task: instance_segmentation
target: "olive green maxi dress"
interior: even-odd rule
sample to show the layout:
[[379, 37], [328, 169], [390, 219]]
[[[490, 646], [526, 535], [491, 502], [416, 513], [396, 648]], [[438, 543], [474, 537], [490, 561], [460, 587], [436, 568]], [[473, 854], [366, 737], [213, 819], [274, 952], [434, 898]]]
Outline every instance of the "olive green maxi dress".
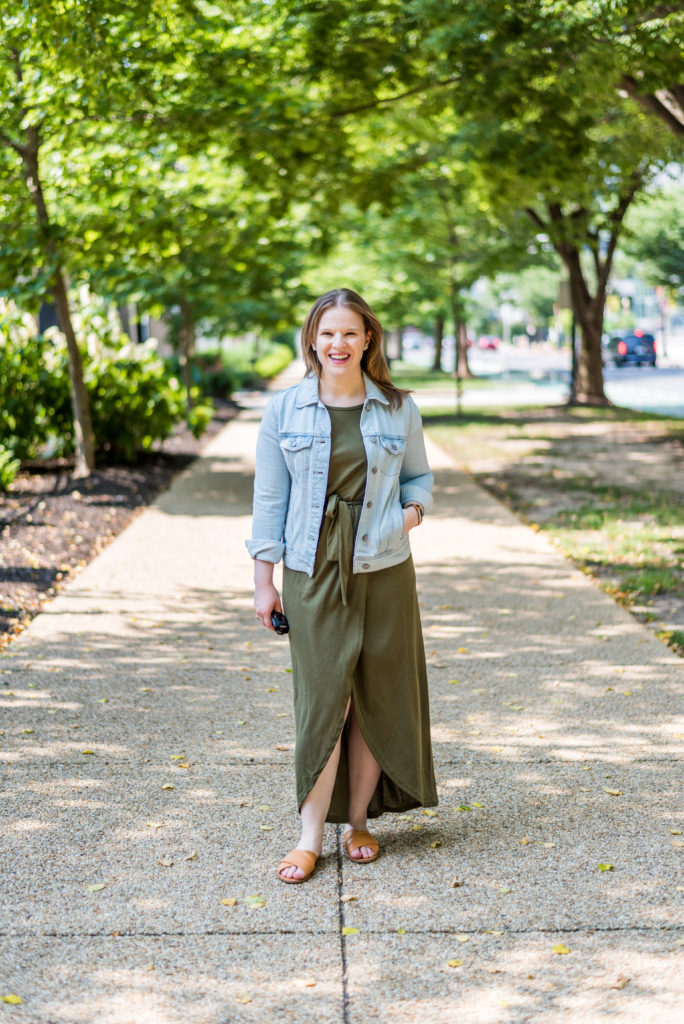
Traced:
[[353, 548], [365, 491], [367, 463], [360, 427], [361, 405], [349, 408], [327, 407], [331, 418], [332, 436], [326, 507], [318, 542], [313, 576], [284, 567], [283, 602], [290, 625], [289, 637], [292, 657], [296, 732], [295, 767], [299, 809], [327, 762], [344, 727], [341, 756], [327, 822], [348, 821], [349, 789], [345, 715], [348, 699], [352, 695], [362, 735], [383, 771], [368, 809], [368, 817], [437, 804], [430, 734], [427, 676], [412, 557], [392, 567], [365, 574], [352, 574]]

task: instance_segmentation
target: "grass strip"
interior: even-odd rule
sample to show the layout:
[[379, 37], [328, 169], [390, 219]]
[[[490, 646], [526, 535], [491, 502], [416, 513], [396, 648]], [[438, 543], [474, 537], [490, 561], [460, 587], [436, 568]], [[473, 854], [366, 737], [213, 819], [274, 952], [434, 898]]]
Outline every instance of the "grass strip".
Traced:
[[460, 416], [427, 411], [422, 415], [427, 432], [485, 487], [535, 529], [544, 530], [558, 548], [605, 591], [647, 625], [680, 656], [684, 651], [684, 422], [619, 408], [595, 409], [559, 407], [467, 411]]

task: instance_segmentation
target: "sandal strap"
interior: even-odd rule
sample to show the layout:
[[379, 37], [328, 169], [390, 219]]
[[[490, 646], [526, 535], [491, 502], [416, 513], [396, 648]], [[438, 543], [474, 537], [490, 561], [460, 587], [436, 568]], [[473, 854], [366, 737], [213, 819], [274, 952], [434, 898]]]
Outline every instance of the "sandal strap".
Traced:
[[314, 852], [296, 849], [292, 849], [278, 865], [278, 875], [285, 867], [296, 867], [308, 874], [312, 872], [318, 858]]
[[379, 843], [377, 839], [368, 832], [364, 830], [359, 830], [351, 829], [344, 838], [345, 845], [349, 853], [353, 852], [362, 847], [368, 847], [376, 854], [379, 850]]

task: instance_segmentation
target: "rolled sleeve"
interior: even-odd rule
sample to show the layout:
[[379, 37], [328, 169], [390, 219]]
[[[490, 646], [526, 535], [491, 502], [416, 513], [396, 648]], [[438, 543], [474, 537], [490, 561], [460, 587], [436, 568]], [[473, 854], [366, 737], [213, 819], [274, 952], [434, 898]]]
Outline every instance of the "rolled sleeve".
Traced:
[[413, 399], [409, 397], [404, 400], [410, 404], [410, 417], [409, 430], [406, 442], [406, 450], [400, 475], [400, 499], [402, 504], [408, 501], [418, 501], [423, 507], [426, 512], [432, 507], [433, 474], [430, 470], [426, 454], [424, 438], [420, 413]]
[[277, 396], [269, 402], [264, 412], [257, 441], [253, 507], [252, 536], [245, 543], [251, 557], [277, 563], [284, 556], [284, 531], [290, 492], [291, 480], [281, 448], [279, 438]]

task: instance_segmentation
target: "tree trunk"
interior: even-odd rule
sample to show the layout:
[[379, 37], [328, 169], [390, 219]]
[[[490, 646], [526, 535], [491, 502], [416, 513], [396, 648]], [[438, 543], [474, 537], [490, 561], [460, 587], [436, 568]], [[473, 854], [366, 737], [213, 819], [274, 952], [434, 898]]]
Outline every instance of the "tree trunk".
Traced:
[[58, 265], [54, 275], [53, 294], [61, 331], [65, 334], [67, 344], [71, 399], [74, 422], [74, 435], [76, 455], [75, 477], [87, 477], [95, 467], [94, 444], [94, 437], [91, 420], [88, 394], [84, 382], [81, 355], [71, 320], [66, 287], [62, 271]]
[[580, 328], [581, 339], [577, 362], [577, 368], [569, 401], [573, 404], [604, 406], [611, 404], [605, 394], [604, 387], [602, 348], [601, 342], [603, 330], [605, 295], [605, 289], [599, 287], [595, 296], [590, 295], [583, 275], [578, 250], [573, 250], [565, 261], [569, 272], [571, 295], [575, 319]]
[[468, 364], [467, 335], [467, 327], [463, 315], [463, 311], [458, 286], [454, 283], [452, 287], [451, 301], [455, 338], [455, 350], [454, 375], [458, 378], [471, 378], [475, 376], [471, 371]]
[[[604, 392], [602, 337], [606, 291], [618, 238], [626, 212], [643, 182], [643, 170], [636, 169], [632, 174], [627, 187], [619, 196], [617, 204], [608, 215], [610, 233], [603, 252], [600, 243], [598, 230], [591, 227], [588, 210], [579, 208], [565, 214], [559, 202], [547, 203], [548, 222], [533, 208], [528, 207], [526, 211], [532, 219], [551, 239], [555, 249], [568, 270], [574, 319], [581, 332], [581, 343], [574, 375], [570, 403], [599, 406], [611, 405]], [[591, 294], [584, 275], [580, 257], [580, 247], [586, 247], [592, 255], [596, 280], [595, 295]]]
[[188, 413], [192, 408], [193, 404], [191, 392], [192, 386], [192, 360], [195, 353], [195, 326], [190, 305], [186, 299], [182, 299], [180, 303], [182, 323], [180, 333], [180, 359], [184, 384], [186, 391]]
[[468, 362], [467, 333], [467, 326], [464, 320], [459, 317], [455, 322], [456, 338], [456, 353], [455, 372], [457, 377], [464, 378], [474, 378], [474, 375], [470, 369]]
[[435, 338], [434, 355], [432, 369], [435, 372], [442, 372], [442, 366], [443, 339], [444, 329], [444, 316], [440, 314], [435, 318]]
[[29, 127], [27, 131], [27, 144], [21, 150], [24, 168], [24, 175], [36, 212], [45, 250], [52, 264], [53, 272], [52, 291], [60, 328], [66, 339], [67, 344], [71, 399], [74, 422], [74, 435], [76, 454], [75, 476], [88, 476], [95, 466], [94, 451], [95, 447], [88, 395], [84, 384], [82, 361], [71, 318], [64, 274], [56, 244], [51, 233], [51, 226], [40, 179], [38, 156], [40, 141], [37, 128]]

